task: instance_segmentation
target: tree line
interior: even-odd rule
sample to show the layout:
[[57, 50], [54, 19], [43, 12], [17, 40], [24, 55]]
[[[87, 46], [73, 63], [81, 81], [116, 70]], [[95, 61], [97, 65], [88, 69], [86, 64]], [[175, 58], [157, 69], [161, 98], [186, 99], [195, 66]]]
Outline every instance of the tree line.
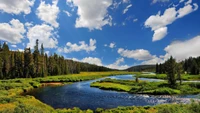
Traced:
[[113, 70], [102, 66], [92, 65], [87, 63], [83, 63], [71, 60], [66, 59], [62, 56], [59, 56], [59, 55], [55, 53], [49, 56], [44, 52], [44, 48], [42, 43], [40, 49], [39, 48], [39, 40], [37, 40], [32, 53], [30, 48], [26, 48], [25, 47], [24, 52], [16, 51], [11, 51], [9, 50], [9, 46], [4, 41], [3, 46], [0, 42], [0, 79], [4, 79], [23, 78], [30, 78], [41, 77], [57, 75], [77, 74], [83, 71], [110, 71]]
[[176, 60], [171, 56], [169, 59], [162, 64], [156, 64], [156, 73], [159, 74], [167, 74], [168, 83], [172, 86], [176, 86], [176, 81], [179, 80], [181, 85], [182, 81], [181, 74], [185, 73], [188, 74], [195, 75], [199, 75], [200, 73], [199, 74], [200, 68], [200, 57], [194, 58], [191, 57], [181, 62], [176, 62]]
[[[188, 74], [195, 75], [199, 75], [200, 73], [200, 57], [195, 58], [191, 57], [187, 59], [185, 59], [185, 60], [178, 63], [176, 63], [180, 65], [183, 72]], [[162, 64], [156, 64], [156, 73], [159, 74], [165, 74], [167, 70], [166, 71], [167, 67], [167, 63], [166, 62]]]

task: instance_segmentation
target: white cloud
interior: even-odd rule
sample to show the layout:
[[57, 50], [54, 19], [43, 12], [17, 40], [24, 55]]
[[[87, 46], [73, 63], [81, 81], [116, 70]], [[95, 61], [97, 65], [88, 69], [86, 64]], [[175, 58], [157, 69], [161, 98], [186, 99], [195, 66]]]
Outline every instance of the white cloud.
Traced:
[[25, 37], [23, 36], [26, 31], [24, 28], [23, 22], [22, 24], [19, 20], [15, 19], [13, 19], [8, 23], [0, 23], [0, 39], [6, 41], [11, 42], [9, 43], [16, 44], [21, 42], [21, 40]]
[[54, 32], [54, 28], [51, 26], [44, 24], [40, 25], [36, 25], [32, 27], [31, 26], [28, 30], [27, 37], [29, 40], [29, 44], [28, 42], [27, 46], [32, 48], [36, 45], [35, 44], [36, 39], [38, 39], [40, 44], [43, 43], [44, 47], [47, 48], [56, 48], [58, 43], [57, 38], [57, 32]]
[[62, 11], [67, 14], [68, 17], [71, 17], [73, 15], [67, 11]]
[[112, 48], [116, 47], [115, 43], [110, 43], [109, 47]]
[[88, 57], [84, 58], [80, 61], [83, 62], [91, 64], [94, 64], [100, 66], [102, 66], [103, 65], [101, 59], [94, 57], [96, 58], [91, 57]]
[[193, 3], [192, 2], [192, 0], [188, 0], [185, 4], [186, 5]]
[[153, 40], [154, 41], [160, 40], [166, 36], [167, 34], [167, 27], [163, 27], [161, 28], [160, 28], [154, 31]]
[[[185, 7], [181, 8], [178, 10], [178, 14], [177, 18], [181, 18], [185, 16], [186, 15], [190, 14], [192, 12], [197, 10], [198, 9], [198, 5], [197, 4], [193, 4], [193, 6], [191, 5], [186, 5]], [[193, 8], [194, 5], [194, 10]]]
[[80, 60], [76, 58], [67, 58], [74, 61], [75, 61], [87, 63], [96, 65], [101, 66], [107, 67], [113, 69], [120, 69], [121, 70], [126, 69], [130, 66], [126, 65], [122, 65], [120, 64], [124, 62], [124, 58], [119, 58], [112, 64], [107, 65], [103, 65], [102, 60], [96, 57], [86, 57]]
[[111, 9], [116, 9], [122, 4], [121, 0], [120, 2], [116, 1], [114, 1], [112, 5]]
[[195, 57], [200, 56], [200, 50], [199, 52], [200, 44], [200, 36], [197, 36], [193, 38], [185, 41], [177, 41], [169, 45], [165, 48], [165, 50], [169, 57], [171, 55], [174, 57], [178, 60], [183, 60], [190, 57]]
[[31, 12], [31, 8], [34, 4], [34, 1], [36, 0], [0, 0], [0, 11], [12, 14], [16, 14], [16, 15], [21, 13], [28, 14]]
[[36, 13], [38, 17], [39, 18], [43, 21], [57, 28], [59, 25], [57, 21], [56, 21], [58, 17], [59, 11], [60, 13], [59, 7], [57, 7], [58, 0], [53, 0], [52, 3], [52, 5], [48, 4], [45, 3], [45, 1], [41, 1], [41, 2], [38, 8], [37, 9], [37, 13]]
[[128, 11], [131, 6], [132, 8], [132, 4], [128, 5], [123, 11], [123, 15], [124, 14]]
[[196, 3], [192, 4], [188, 4], [181, 8], [177, 10], [176, 9], [175, 7], [170, 8], [166, 9], [164, 13], [163, 14], [162, 16], [160, 10], [157, 15], [151, 15], [145, 22], [145, 27], [147, 28], [151, 28], [152, 31], [154, 31], [153, 41], [156, 41], [164, 38], [167, 34], [167, 25], [171, 24], [176, 20], [185, 16], [198, 9], [198, 5]]
[[112, 26], [112, 18], [109, 14], [108, 16], [108, 10], [107, 12], [108, 7], [112, 5], [112, 0], [67, 0], [67, 4], [74, 4], [71, 6], [76, 6], [78, 8], [77, 11], [78, 19], [77, 17], [75, 27], [78, 28], [87, 28], [91, 30], [92, 30], [96, 29], [101, 30], [103, 26], [108, 25]]
[[29, 28], [33, 26], [33, 23], [31, 22], [26, 22], [25, 25], [28, 29]]
[[136, 19], [133, 19], [133, 22], [137, 22], [138, 21], [137, 17]]
[[130, 66], [126, 65], [119, 65], [124, 62], [124, 58], [120, 58], [116, 60], [117, 61], [112, 64], [105, 66], [112, 69], [120, 69], [121, 70], [126, 69]]
[[149, 60], [144, 61], [140, 64], [153, 65], [157, 63], [163, 63], [164, 61], [164, 59], [159, 57], [153, 56], [153, 58]]
[[11, 47], [16, 48], [18, 46], [16, 45], [11, 45]]
[[130, 0], [124, 0], [121, 2], [126, 3], [130, 3]]
[[143, 49], [131, 50], [126, 50], [122, 48], [119, 48], [118, 51], [119, 54], [124, 57], [131, 58], [138, 60], [148, 60], [153, 58], [153, 57], [150, 53], [149, 51]]
[[90, 40], [89, 44], [86, 44], [85, 41], [80, 41], [79, 44], [72, 44], [71, 42], [67, 42], [66, 47], [62, 48], [58, 48], [58, 52], [70, 53], [71, 52], [86, 51], [87, 52], [94, 51], [96, 48], [96, 40], [94, 39], [90, 39]]
[[148, 60], [142, 62], [142, 64], [151, 64], [162, 63], [167, 60], [170, 56], [173, 56], [177, 61], [181, 61], [190, 57], [196, 57], [200, 56], [200, 50], [199, 52], [200, 44], [200, 36], [197, 36], [193, 38], [188, 40], [182, 41], [176, 41], [172, 43], [166, 47], [165, 48], [166, 54], [164, 56], [160, 56], [158, 57], [154, 55], [152, 59]]
[[179, 3], [185, 2], [184, 1], [184, 0], [180, 0]]
[[153, 4], [159, 2], [169, 2], [169, 0], [153, 0], [152, 4], [153, 2]]

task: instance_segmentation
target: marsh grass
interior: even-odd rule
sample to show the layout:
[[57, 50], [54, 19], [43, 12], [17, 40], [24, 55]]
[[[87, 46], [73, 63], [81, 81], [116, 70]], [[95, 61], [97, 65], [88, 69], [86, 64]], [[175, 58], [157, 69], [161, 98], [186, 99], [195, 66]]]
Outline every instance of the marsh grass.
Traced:
[[20, 95], [31, 90], [32, 89], [41, 87], [43, 83], [53, 83], [58, 82], [66, 84], [74, 82], [89, 80], [100, 78], [113, 75], [129, 74], [133, 74], [135, 73], [114, 71], [112, 72], [83, 72], [79, 74], [65, 75], [54, 76], [50, 76], [43, 78], [22, 78], [6, 80], [0, 80], [0, 113], [49, 113], [68, 113], [66, 112], [73, 113], [81, 112], [86, 113], [90, 113], [93, 111], [89, 110], [81, 110], [77, 108], [71, 109], [54, 109], [50, 106], [43, 103], [36, 99], [32, 96], [28, 96]]
[[[162, 79], [167, 80], [167, 75], [165, 74], [158, 74], [154, 75], [148, 74], [140, 74], [140, 73], [136, 75], [138, 78], [149, 78], [158, 79]], [[184, 80], [190, 80], [188, 81], [193, 80], [200, 80], [200, 75], [195, 75], [183, 74], [181, 76], [183, 81]]]
[[110, 78], [106, 79], [92, 83], [91, 86], [92, 87], [97, 87], [101, 89], [106, 89], [110, 90], [123, 91], [131, 93], [144, 94], [161, 95], [172, 95], [189, 94], [196, 94], [200, 93], [200, 83], [196, 83], [188, 82], [181, 84], [183, 85], [178, 85], [173, 88], [170, 87], [165, 81], [161, 82], [153, 82], [141, 81], [137, 82], [134, 80], [123, 80], [109, 79]]

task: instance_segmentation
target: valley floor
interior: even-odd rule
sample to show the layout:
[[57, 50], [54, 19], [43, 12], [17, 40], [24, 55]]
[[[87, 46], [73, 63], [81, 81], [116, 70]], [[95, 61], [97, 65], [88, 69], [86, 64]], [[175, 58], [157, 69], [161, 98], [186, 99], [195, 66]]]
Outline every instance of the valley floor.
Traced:
[[[79, 108], [67, 109], [55, 109], [50, 106], [43, 103], [36, 99], [32, 96], [26, 95], [24, 96], [23, 94], [34, 88], [42, 87], [42, 85], [58, 85], [67, 84], [75, 82], [82, 81], [91, 80], [100, 78], [113, 75], [128, 74], [137, 74], [139, 73], [121, 72], [84, 72], [82, 73], [73, 75], [69, 75], [51, 76], [43, 78], [29, 78], [19, 79], [1, 80], [0, 83], [0, 112], [3, 113], [90, 113], [94, 112], [98, 113], [102, 112], [107, 113], [116, 112], [114, 113], [123, 112], [131, 113], [129, 112], [138, 113], [192, 113], [196, 113], [200, 112], [200, 103], [194, 102], [190, 104], [170, 104], [153, 106], [139, 107], [120, 107], [111, 109], [107, 109], [107, 110], [99, 108], [95, 111], [89, 110], [80, 110]], [[132, 85], [134, 85], [138, 84], [138, 86], [134, 86], [135, 88], [135, 92], [139, 89], [140, 85], [141, 84], [145, 86], [150, 85], [147, 83], [135, 83], [133, 82], [127, 83], [127, 81], [112, 81], [107, 80], [106, 82], [96, 83], [97, 84], [99, 84], [103, 86], [108, 86], [108, 84], [111, 88], [113, 85], [113, 89], [117, 88], [120, 92], [120, 90], [134, 93], [134, 89]], [[174, 92], [178, 94], [184, 93], [180, 88], [180, 92], [175, 90], [169, 92], [170, 94], [174, 94]], [[193, 87], [193, 86], [189, 84], [185, 84], [184, 88], [189, 88]], [[158, 87], [159, 83], [153, 85], [149, 87]], [[197, 91], [194, 93], [199, 92], [200, 91], [196, 87]], [[186, 92], [189, 93], [193, 93], [195, 92]], [[92, 86], [94, 85], [95, 87], [95, 82]], [[200, 85], [196, 86], [199, 87]], [[187, 90], [189, 89], [184, 89]]]

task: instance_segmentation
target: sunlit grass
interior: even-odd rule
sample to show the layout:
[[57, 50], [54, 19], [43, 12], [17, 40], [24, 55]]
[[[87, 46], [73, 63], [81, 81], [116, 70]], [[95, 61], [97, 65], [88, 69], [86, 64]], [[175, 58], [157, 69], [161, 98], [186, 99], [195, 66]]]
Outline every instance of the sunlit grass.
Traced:
[[166, 81], [159, 82], [155, 82], [141, 81], [137, 82], [134, 80], [123, 80], [109, 79], [110, 78], [106, 79], [92, 83], [91, 86], [92, 87], [97, 87], [101, 89], [105, 89], [119, 91], [125, 91], [130, 93], [143, 94], [163, 95], [169, 95], [186, 94], [196, 94], [200, 93], [200, 83], [191, 83], [193, 82], [188, 83], [184, 83], [181, 85], [177, 84], [177, 86], [173, 88], [170, 87]]
[[43, 78], [21, 78], [5, 80], [0, 80], [0, 112], [5, 113], [10, 113], [14, 112], [19, 113], [59, 113], [73, 112], [71, 113], [84, 112], [90, 113], [93, 111], [89, 110], [83, 111], [77, 108], [71, 109], [57, 109], [59, 110], [54, 109], [48, 105], [45, 104], [36, 99], [32, 96], [23, 96], [19, 94], [21, 94], [35, 88], [41, 87], [43, 83], [55, 82], [68, 83], [82, 81], [95, 79], [113, 75], [130, 74], [134, 74], [134, 73], [122, 71], [114, 71], [112, 72], [82, 72], [79, 74], [64, 75], [54, 76], [50, 76]]
[[[165, 79], [166, 80], [167, 79], [167, 75], [165, 74], [158, 74], [154, 75], [148, 74], [137, 74], [136, 76], [140, 78], [148, 78], [161, 79]], [[196, 75], [183, 74], [181, 75], [182, 79], [183, 80], [200, 80], [200, 75]]]

